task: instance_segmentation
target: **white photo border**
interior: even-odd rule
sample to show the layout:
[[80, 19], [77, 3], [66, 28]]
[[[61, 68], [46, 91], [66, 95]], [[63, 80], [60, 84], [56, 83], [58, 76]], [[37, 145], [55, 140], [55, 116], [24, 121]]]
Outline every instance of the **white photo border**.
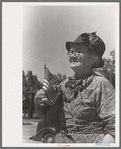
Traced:
[[[39, 143], [35, 144], [22, 143], [22, 18], [23, 13], [22, 10], [23, 6], [27, 5], [28, 6], [75, 6], [79, 5], [98, 6], [98, 5], [113, 6], [115, 7], [116, 17], [116, 29], [115, 27], [116, 35], [115, 37], [116, 41], [116, 50], [115, 48], [116, 56], [116, 141], [114, 144], [110, 144], [110, 147], [119, 147], [119, 134], [120, 130], [119, 121], [119, 101], [120, 103], [119, 96], [120, 92], [119, 91], [119, 53], [120, 55], [119, 46], [119, 3], [111, 2], [60, 2], [62, 3], [56, 2], [35, 2], [30, 2], [32, 3], [24, 2], [25, 3], [20, 2], [16, 2], [12, 3], [8, 2], [3, 2], [2, 5], [2, 84], [2, 138], [2, 146], [5, 147], [49, 147], [47, 146], [54, 147], [67, 147], [67, 144], [41, 144]], [[88, 144], [81, 143], [81, 144], [76, 143], [74, 144], [70, 144], [70, 147], [100, 147], [95, 144], [96, 143]], [[105, 146], [99, 146], [102, 147], [107, 147], [103, 144]]]

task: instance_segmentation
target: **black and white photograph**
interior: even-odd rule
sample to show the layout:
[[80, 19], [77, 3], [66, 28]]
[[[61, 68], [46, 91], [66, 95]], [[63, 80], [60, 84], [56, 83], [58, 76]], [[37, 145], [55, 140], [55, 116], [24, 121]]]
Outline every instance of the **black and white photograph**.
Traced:
[[119, 2], [42, 2], [28, 2], [24, 3], [20, 2], [10, 3], [4, 2], [2, 5], [2, 62], [3, 90], [2, 107], [2, 143], [4, 147], [61, 147], [119, 147], [119, 111], [120, 107], [119, 102]]

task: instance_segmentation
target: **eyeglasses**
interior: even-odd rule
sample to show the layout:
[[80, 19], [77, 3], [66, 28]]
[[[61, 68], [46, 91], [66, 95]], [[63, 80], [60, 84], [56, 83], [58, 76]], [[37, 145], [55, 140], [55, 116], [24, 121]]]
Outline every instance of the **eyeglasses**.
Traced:
[[76, 50], [76, 51], [74, 50], [70, 50], [67, 54], [67, 55], [72, 56], [74, 54], [78, 56], [79, 55], [82, 53], [90, 53], [92, 52], [81, 50]]

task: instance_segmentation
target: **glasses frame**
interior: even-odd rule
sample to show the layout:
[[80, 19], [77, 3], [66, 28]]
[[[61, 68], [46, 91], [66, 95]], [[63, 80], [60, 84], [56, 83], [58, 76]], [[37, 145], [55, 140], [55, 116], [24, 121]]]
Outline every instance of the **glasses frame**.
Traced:
[[67, 55], [70, 56], [75, 55], [73, 54], [78, 55], [80, 55], [82, 53], [91, 53], [91, 54], [93, 53], [89, 51], [85, 52], [84, 51], [82, 52], [83, 51], [77, 52], [78, 51], [74, 51], [72, 52], [68, 52]]

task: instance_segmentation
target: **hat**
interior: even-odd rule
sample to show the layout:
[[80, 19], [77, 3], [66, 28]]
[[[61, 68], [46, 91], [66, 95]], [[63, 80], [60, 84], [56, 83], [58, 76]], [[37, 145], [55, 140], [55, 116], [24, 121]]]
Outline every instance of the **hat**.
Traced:
[[103, 67], [104, 63], [103, 59], [102, 58], [103, 55], [105, 51], [105, 45], [103, 41], [100, 37], [96, 35], [96, 32], [91, 32], [93, 33], [83, 33], [80, 35], [78, 37], [74, 42], [71, 42], [67, 41], [66, 44], [66, 48], [69, 52], [70, 48], [70, 44], [79, 44], [84, 43], [90, 47], [90, 51], [91, 50], [100, 58], [100, 62], [99, 60], [97, 64], [96, 63], [94, 67], [96, 68], [100, 68]]

